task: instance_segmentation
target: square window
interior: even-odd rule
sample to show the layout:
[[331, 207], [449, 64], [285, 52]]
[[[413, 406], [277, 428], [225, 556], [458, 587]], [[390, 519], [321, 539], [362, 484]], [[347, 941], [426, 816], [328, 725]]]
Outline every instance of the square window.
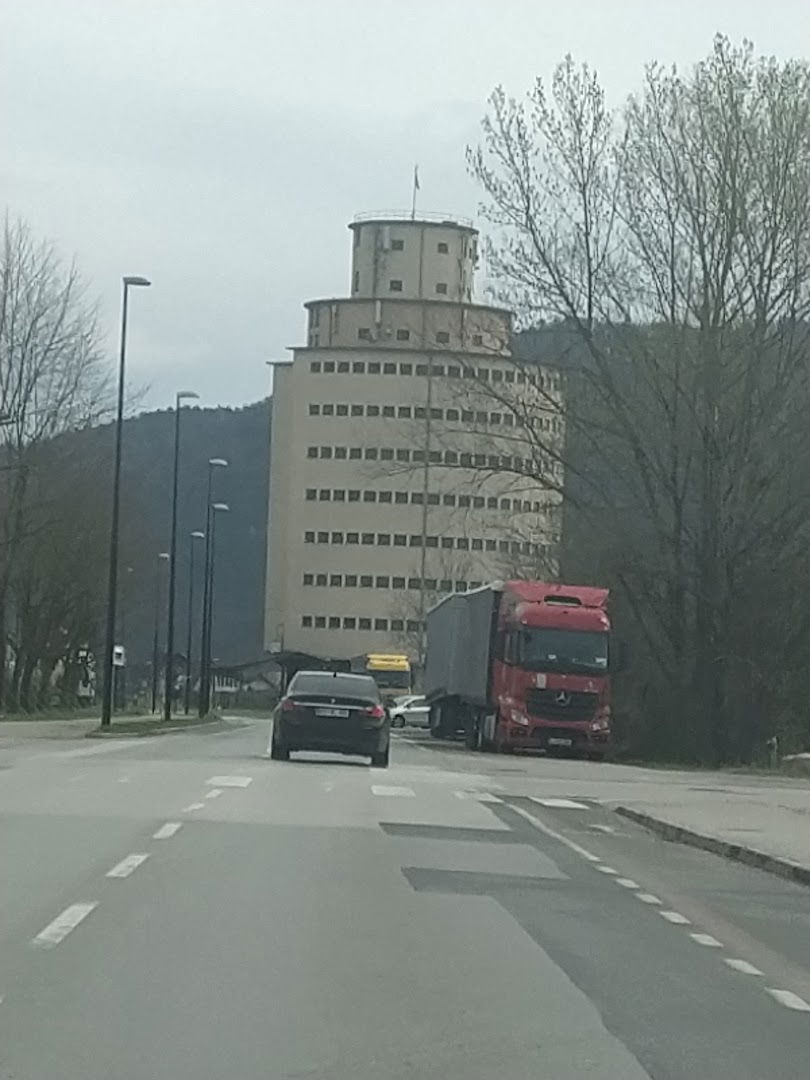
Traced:
[[314, 501], [317, 496], [317, 489], [306, 489], [306, 493], [305, 497], [307, 501]]
[[330, 587], [341, 587], [343, 582], [342, 575], [340, 574], [331, 574], [329, 581]]
[[346, 543], [350, 545], [357, 545], [359, 542], [359, 533], [355, 532], [348, 532], [346, 535]]
[[325, 361], [323, 364], [323, 369], [324, 373], [334, 373], [335, 369], [335, 365], [334, 361]]
[[348, 405], [344, 404], [336, 404], [336, 415], [339, 416], [345, 417], [349, 415], [349, 410]]
[[366, 366], [364, 361], [356, 361], [352, 363], [352, 372], [355, 374], [364, 374]]
[[373, 577], [370, 575], [360, 575], [360, 588], [369, 588], [373, 587]]
[[438, 584], [436, 579], [430, 578], [426, 578], [424, 583], [425, 589], [430, 590], [436, 590]]
[[367, 617], [361, 617], [358, 621], [358, 628], [361, 630], [371, 630], [371, 619]]
[[441, 549], [452, 549], [454, 546], [454, 541], [452, 537], [445, 536], [441, 538]]
[[419, 419], [426, 419], [427, 415], [427, 409], [423, 406], [415, 406], [413, 412], [414, 418]]
[[324, 616], [315, 616], [315, 628], [325, 628], [326, 624], [326, 620]]
[[422, 547], [422, 539], [421, 534], [412, 534], [410, 537], [410, 547]]
[[394, 461], [394, 452], [393, 448], [380, 448], [380, 459], [384, 461]]
[[458, 503], [459, 507], [469, 508], [471, 504], [471, 497], [468, 495], [460, 495], [458, 498]]
[[383, 364], [383, 374], [390, 375], [396, 375], [397, 371], [397, 366], [395, 363], [387, 362]]
[[447, 242], [438, 242], [437, 247], [437, 252], [441, 254], [447, 254], [449, 251], [449, 247]]
[[316, 576], [315, 584], [320, 587], [325, 587], [327, 583], [327, 575], [322, 573]]
[[478, 538], [474, 538], [471, 542], [471, 547], [473, 551], [483, 551], [483, 543], [482, 539]]
[[338, 373], [349, 373], [350, 369], [349, 362], [345, 361], [337, 363], [337, 369]]
[[419, 590], [421, 587], [421, 582], [420, 578], [416, 577], [412, 577], [408, 579], [408, 589]]
[[302, 617], [301, 624], [303, 628], [311, 628], [313, 623], [312, 616], [308, 615], [303, 615]]
[[331, 489], [320, 489], [319, 494], [319, 501], [331, 501]]
[[398, 589], [400, 590], [405, 588], [405, 578], [403, 577], [396, 576], [392, 578], [392, 588], [396, 590]]
[[403, 292], [403, 283], [401, 279], [391, 279], [389, 282], [389, 291], [394, 292]]
[[453, 587], [453, 583], [451, 579], [442, 579], [440, 586], [440, 591], [452, 591]]
[[457, 366], [447, 366], [447, 376], [450, 378], [459, 378], [461, 375], [461, 369]]
[[446, 409], [446, 420], [456, 422], [460, 419], [460, 413], [458, 409], [454, 408]]
[[507, 511], [511, 510], [511, 500], [507, 498], [503, 498], [505, 499], [501, 499], [500, 506], [500, 510], [507, 510]]
[[368, 374], [380, 374], [380, 370], [381, 366], [379, 362], [369, 362], [367, 369]]
[[489, 369], [484, 368], [479, 368], [477, 374], [479, 381], [489, 381]]
[[443, 410], [440, 408], [431, 408], [430, 413], [431, 419], [439, 420], [443, 419]]
[[428, 493], [427, 501], [429, 505], [436, 506], [440, 504], [440, 498], [438, 493]]
[[394, 534], [393, 539], [394, 546], [403, 547], [407, 546], [407, 538], [405, 534]]
[[493, 382], [503, 382], [503, 372], [499, 369], [493, 369], [491, 378]]
[[509, 542], [503, 540], [498, 542], [498, 548], [500, 553], [509, 554]]
[[320, 449], [320, 453], [319, 455], [321, 459], [332, 459], [332, 447], [328, 446], [321, 446]]
[[375, 533], [361, 533], [361, 541], [363, 545], [373, 545], [375, 541]]
[[310, 373], [321, 373], [321, 361], [310, 361]]
[[436, 335], [436, 342], [439, 344], [449, 344], [450, 340], [450, 336], [449, 332], [445, 331], [438, 331]]
[[343, 617], [343, 629], [354, 630], [356, 627], [356, 617]]
[[483, 338], [481, 334], [472, 334], [472, 342], [473, 346], [480, 347], [483, 345]]
[[396, 330], [396, 340], [401, 341], [408, 341], [410, 337], [410, 331], [407, 329], [401, 328]]
[[329, 541], [329, 533], [326, 531], [319, 531], [317, 534], [317, 542], [320, 544], [327, 544]]
[[348, 494], [348, 502], [358, 502], [360, 499], [360, 491], [357, 489], [349, 489]]
[[377, 534], [377, 544], [380, 546], [391, 546], [391, 538], [390, 534], [379, 533], [381, 534]]
[[353, 447], [349, 449], [349, 460], [360, 460], [362, 457], [362, 448], [358, 447]]
[[458, 464], [458, 453], [454, 451], [446, 451], [444, 454], [444, 458], [445, 464], [450, 465], [454, 465]]
[[357, 583], [358, 579], [356, 574], [347, 574], [344, 578], [344, 586], [349, 588], [357, 587]]
[[467, 582], [464, 580], [456, 580], [455, 585], [456, 591], [463, 592], [467, 591]]
[[374, 503], [377, 499], [377, 495], [376, 491], [372, 490], [365, 490], [363, 493], [363, 501], [367, 503]]
[[472, 455], [468, 453], [462, 453], [460, 456], [460, 464], [465, 467], [470, 467], [472, 464]]
[[374, 461], [378, 459], [378, 452], [377, 448], [371, 447], [367, 447], [365, 450], [365, 460]]
[[445, 369], [444, 365], [438, 364], [433, 364], [433, 374], [438, 377], [443, 377], [445, 373]]
[[334, 415], [334, 405], [329, 403], [322, 405], [322, 416], [330, 416]]
[[318, 454], [318, 450], [317, 447], [311, 446], [307, 448], [307, 458], [317, 458]]
[[[410, 451], [407, 449], [403, 449], [401, 448], [396, 450], [396, 460], [400, 462], [410, 462]], [[399, 498], [397, 498], [396, 502], [400, 502]]]
[[390, 586], [390, 578], [384, 575], [380, 575], [376, 577], [376, 587], [379, 588], [388, 589]]
[[345, 502], [346, 493], [344, 489], [335, 489], [333, 492], [333, 501]]
[[506, 383], [515, 383], [515, 374], [513, 370], [507, 370], [504, 374]]
[[379, 503], [386, 503], [390, 504], [392, 501], [392, 492], [384, 490], [379, 492]]
[[387, 405], [382, 407], [382, 413], [383, 417], [389, 418], [393, 418], [395, 415], [395, 407], [391, 405]]
[[425, 539], [426, 547], [431, 548], [438, 548], [438, 536], [432, 535], [428, 535]]
[[334, 531], [331, 534], [331, 544], [343, 544], [344, 540], [344, 535], [342, 532]]
[[378, 417], [380, 414], [380, 407], [376, 405], [368, 405], [366, 408], [366, 415], [369, 417]]
[[487, 552], [495, 552], [497, 549], [496, 541], [491, 539], [487, 539], [485, 543], [485, 547]]
[[461, 417], [463, 422], [468, 423], [472, 423], [474, 419], [474, 414], [472, 410], [468, 410], [464, 409], [466, 410], [462, 410]]
[[486, 464], [486, 455], [482, 454], [475, 454], [473, 459], [475, 467], [484, 467]]
[[446, 295], [448, 291], [447, 283], [443, 282], [436, 282], [436, 293], [442, 295]]
[[374, 629], [378, 631], [388, 631], [388, 619], [384, 618], [375, 618], [374, 623]]
[[401, 363], [399, 368], [400, 376], [413, 376], [413, 365], [410, 363]]
[[407, 628], [408, 632], [413, 633], [419, 632], [420, 628], [420, 624], [418, 620], [410, 620], [410, 618], [407, 622]]
[[500, 459], [499, 455], [488, 455], [488, 464], [490, 468], [497, 470], [500, 468]]
[[412, 410], [410, 406], [399, 406], [397, 410], [397, 414], [399, 418], [410, 419], [412, 415]]
[[473, 507], [479, 509], [485, 507], [485, 501], [483, 497], [479, 496], [473, 496]]
[[366, 327], [362, 327], [358, 329], [358, 339], [362, 340], [371, 341], [371, 329]]
[[495, 425], [500, 425], [501, 421], [501, 414], [496, 412], [490, 414], [489, 420], [490, 424]]
[[330, 629], [340, 629], [341, 621], [340, 617], [334, 616], [330, 616], [328, 621], [328, 625]]
[[344, 446], [338, 446], [334, 448], [334, 455], [335, 459], [341, 460], [345, 460], [347, 456], [347, 448]]
[[304, 534], [304, 543], [315, 543], [315, 535], [314, 531], [306, 531]]
[[352, 404], [351, 409], [351, 416], [355, 417], [363, 415], [364, 410], [362, 404]]
[[487, 497], [487, 509], [498, 509], [498, 501], [497, 497]]
[[416, 376], [428, 376], [428, 365], [424, 364], [417, 364], [415, 367]]
[[425, 458], [425, 451], [421, 450], [414, 450], [412, 453], [412, 462], [424, 462]]
[[391, 244], [391, 250], [398, 251], [404, 250], [404, 239], [392, 239]]
[[442, 499], [443, 505], [447, 506], [452, 507], [456, 505], [456, 496], [452, 494], [445, 494]]
[[429, 451], [429, 462], [435, 464], [440, 464], [442, 461], [442, 453], [439, 451]]
[[413, 491], [410, 496], [410, 503], [417, 505], [422, 505], [424, 500], [423, 499], [423, 493], [418, 491]]
[[470, 590], [475, 590], [481, 588], [483, 583], [480, 581], [471, 581], [468, 586]]
[[397, 491], [395, 494], [395, 503], [400, 505], [408, 503], [409, 499], [407, 492]]
[[482, 424], [486, 424], [488, 421], [488, 413], [485, 411], [477, 411], [475, 415], [476, 415], [476, 422]]
[[395, 632], [399, 632], [403, 631], [404, 627], [404, 620], [400, 619], [391, 619], [391, 630]]
[[309, 405], [309, 416], [316, 416], [320, 415], [320, 408], [319, 404], [311, 403]]
[[311, 573], [303, 573], [303, 586], [312, 586], [314, 583], [314, 575]]

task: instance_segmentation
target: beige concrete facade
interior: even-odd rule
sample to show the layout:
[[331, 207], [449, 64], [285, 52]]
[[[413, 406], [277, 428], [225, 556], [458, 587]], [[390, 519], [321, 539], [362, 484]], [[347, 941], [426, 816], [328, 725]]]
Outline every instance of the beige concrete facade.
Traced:
[[[537, 466], [517, 457], [518, 438], [509, 396], [523, 402], [536, 390], [509, 357], [510, 312], [471, 303], [478, 236], [469, 225], [383, 217], [353, 223], [352, 297], [309, 302], [308, 346], [293, 350], [293, 363], [274, 369], [265, 647], [339, 658], [409, 646], [418, 635], [422, 610], [445, 591], [469, 588], [513, 572], [555, 574], [560, 498], [523, 472]], [[557, 374], [539, 370], [550, 440], [562, 438]], [[403, 284], [396, 296], [383, 295], [392, 280]], [[559, 482], [559, 468], [550, 460], [547, 466]]]

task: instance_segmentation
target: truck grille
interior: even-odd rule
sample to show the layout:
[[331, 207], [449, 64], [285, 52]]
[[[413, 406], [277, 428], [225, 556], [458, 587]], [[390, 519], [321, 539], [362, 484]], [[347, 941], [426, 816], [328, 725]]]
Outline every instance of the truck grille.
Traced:
[[598, 705], [598, 695], [592, 692], [555, 690], [551, 689], [531, 689], [527, 691], [526, 700], [527, 710], [530, 715], [553, 721], [587, 722], [593, 719]]

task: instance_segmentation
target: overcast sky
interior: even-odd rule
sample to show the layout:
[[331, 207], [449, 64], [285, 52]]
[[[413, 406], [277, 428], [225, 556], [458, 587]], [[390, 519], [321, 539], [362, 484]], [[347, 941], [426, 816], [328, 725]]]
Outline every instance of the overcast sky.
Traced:
[[197, 389], [205, 404], [240, 404], [264, 396], [269, 382], [264, 360], [284, 357], [286, 347], [303, 341], [305, 299], [348, 291], [349, 236], [345, 225], [357, 211], [408, 207], [413, 163], [420, 162], [422, 208], [475, 216], [477, 193], [465, 173], [464, 147], [475, 138], [490, 88], [500, 81], [517, 96], [569, 51], [596, 67], [613, 102], [638, 85], [643, 64], [653, 58], [686, 66], [709, 51], [715, 31], [752, 39], [759, 50], [787, 58], [810, 45], [810, 0], [433, 0], [0, 0], [1, 197], [10, 210], [77, 260], [100, 301], [110, 354], [116, 349], [120, 275], [145, 274], [155, 286], [134, 296], [129, 353], [132, 382], [148, 388], [147, 405], [166, 406], [177, 388]]

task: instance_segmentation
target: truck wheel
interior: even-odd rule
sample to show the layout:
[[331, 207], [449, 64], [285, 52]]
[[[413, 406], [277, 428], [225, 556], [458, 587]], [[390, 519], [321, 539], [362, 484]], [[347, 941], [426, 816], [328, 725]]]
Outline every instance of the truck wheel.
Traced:
[[496, 754], [510, 754], [513, 750], [504, 739], [500, 725], [496, 720], [496, 724], [493, 743], [493, 749]]

